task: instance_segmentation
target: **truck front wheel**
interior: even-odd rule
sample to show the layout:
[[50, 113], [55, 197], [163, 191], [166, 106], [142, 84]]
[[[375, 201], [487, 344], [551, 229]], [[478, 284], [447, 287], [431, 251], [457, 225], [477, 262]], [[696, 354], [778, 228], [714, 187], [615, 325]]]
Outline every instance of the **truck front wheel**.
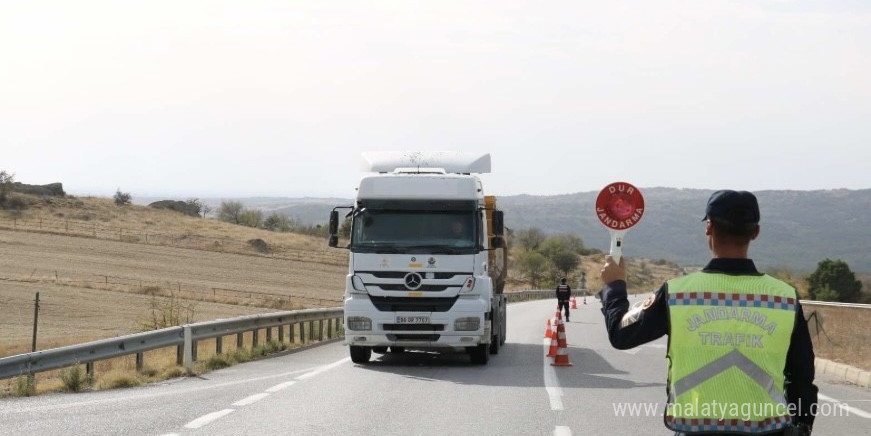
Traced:
[[361, 364], [366, 363], [370, 360], [372, 350], [370, 347], [358, 346], [350, 346], [350, 354], [352, 362]]
[[488, 344], [481, 344], [470, 348], [469, 352], [472, 364], [483, 365], [487, 365], [489, 358], [489, 348]]

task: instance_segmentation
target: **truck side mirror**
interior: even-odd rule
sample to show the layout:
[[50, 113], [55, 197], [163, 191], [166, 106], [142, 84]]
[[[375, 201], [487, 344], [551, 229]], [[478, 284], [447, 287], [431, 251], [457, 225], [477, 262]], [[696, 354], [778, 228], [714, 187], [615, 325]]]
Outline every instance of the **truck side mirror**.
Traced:
[[503, 211], [496, 210], [492, 212], [493, 234], [498, 235], [504, 235], [504, 218]]
[[337, 210], [333, 210], [330, 214], [329, 227], [329, 247], [337, 247], [338, 243], [338, 237], [339, 215]]
[[494, 236], [491, 238], [491, 242], [490, 244], [491, 248], [504, 248], [505, 246], [505, 242], [503, 237], [499, 236]]

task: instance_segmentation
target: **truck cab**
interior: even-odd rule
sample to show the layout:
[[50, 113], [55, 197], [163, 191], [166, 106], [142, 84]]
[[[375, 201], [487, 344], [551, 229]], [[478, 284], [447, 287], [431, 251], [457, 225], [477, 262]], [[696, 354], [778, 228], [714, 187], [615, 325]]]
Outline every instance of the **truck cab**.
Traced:
[[[354, 204], [346, 207], [351, 223], [348, 248], [350, 252], [344, 299], [345, 340], [354, 363], [369, 361], [372, 352], [403, 352], [411, 349], [442, 350], [466, 350], [474, 363], [485, 364], [505, 340], [505, 299], [503, 294], [506, 260], [502, 213], [495, 208], [495, 197], [485, 197], [481, 181], [474, 173], [489, 172], [490, 156], [455, 153], [381, 153], [364, 153], [365, 170], [372, 172], [361, 179]], [[330, 219], [330, 246], [338, 245], [339, 208], [335, 208]]]

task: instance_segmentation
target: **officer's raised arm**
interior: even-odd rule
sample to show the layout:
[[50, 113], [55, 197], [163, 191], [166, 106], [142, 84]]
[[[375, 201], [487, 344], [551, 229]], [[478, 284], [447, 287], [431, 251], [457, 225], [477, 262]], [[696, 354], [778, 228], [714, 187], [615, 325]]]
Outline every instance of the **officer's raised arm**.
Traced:
[[654, 295], [650, 296], [642, 303], [630, 308], [627, 296], [627, 288], [625, 268], [625, 259], [621, 259], [619, 264], [615, 263], [609, 255], [601, 271], [600, 276], [604, 284], [603, 288], [600, 292], [608, 335], [612, 346], [618, 349], [629, 349], [662, 337], [668, 332], [665, 296], [668, 290], [665, 285]]

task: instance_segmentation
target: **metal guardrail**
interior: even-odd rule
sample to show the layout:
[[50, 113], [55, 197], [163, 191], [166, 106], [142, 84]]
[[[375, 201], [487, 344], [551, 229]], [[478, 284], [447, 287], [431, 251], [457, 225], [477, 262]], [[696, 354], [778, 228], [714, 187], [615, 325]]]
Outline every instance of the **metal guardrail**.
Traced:
[[[271, 338], [271, 328], [300, 323], [300, 333], [304, 333], [303, 323], [339, 320], [344, 312], [340, 307], [331, 309], [311, 309], [244, 316], [236, 318], [197, 323], [96, 341], [75, 345], [0, 358], [0, 379], [13, 377], [57, 369], [79, 364], [89, 364], [88, 373], [92, 374], [94, 362], [133, 354], [137, 354], [137, 367], [141, 366], [141, 353], [156, 349], [174, 346], [183, 351], [183, 364], [190, 372], [195, 358], [196, 341], [252, 331], [256, 332], [262, 329], [267, 329], [267, 339]], [[333, 323], [328, 323], [328, 330], [331, 337]], [[283, 337], [283, 330], [279, 329], [279, 334]]]
[[806, 306], [818, 306], [835, 307], [839, 307], [861, 309], [871, 309], [871, 304], [845, 303], [835, 302], [831, 302], [808, 300], [800, 300], [801, 305]]
[[[254, 333], [254, 343], [258, 340], [257, 332], [266, 328], [267, 342], [271, 337], [271, 329], [279, 327], [279, 341], [283, 340], [284, 331], [281, 326], [300, 324], [300, 336], [305, 335], [304, 323], [329, 321], [327, 335], [331, 337], [334, 333], [332, 321], [337, 320], [334, 332], [338, 332], [339, 321], [343, 316], [343, 308], [311, 309], [252, 315], [191, 324], [57, 348], [0, 358], [0, 379], [8, 378], [48, 371], [86, 363], [88, 374], [92, 375], [94, 362], [133, 354], [137, 354], [137, 369], [142, 367], [142, 353], [160, 348], [178, 347], [179, 361], [188, 371], [192, 371], [196, 357], [197, 341], [216, 338], [216, 351], [220, 354], [221, 340], [224, 336], [237, 335], [250, 331]], [[530, 290], [532, 291], [505, 292], [508, 302], [518, 302], [553, 297], [553, 290]], [[315, 333], [309, 328], [309, 336]], [[241, 342], [239, 337], [237, 345]]]

